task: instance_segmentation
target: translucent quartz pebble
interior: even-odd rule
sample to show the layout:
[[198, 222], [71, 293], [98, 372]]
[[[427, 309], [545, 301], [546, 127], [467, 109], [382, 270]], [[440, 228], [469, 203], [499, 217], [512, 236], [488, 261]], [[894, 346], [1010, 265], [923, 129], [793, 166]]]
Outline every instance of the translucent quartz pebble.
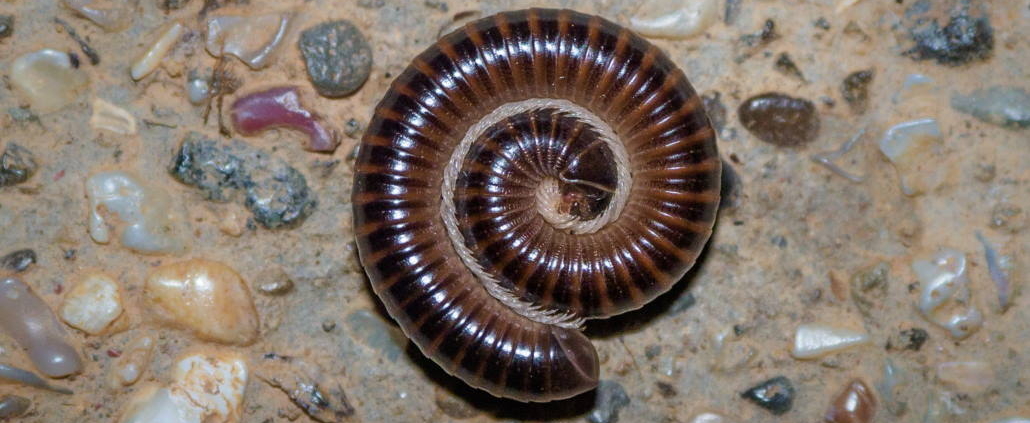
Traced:
[[142, 390], [135, 400], [130, 402], [121, 420], [122, 423], [235, 423], [241, 421], [242, 406], [248, 375], [247, 366], [242, 357], [231, 353], [209, 354], [196, 353], [188, 355], [175, 363], [173, 381], [166, 387], [159, 388], [149, 387]]
[[948, 330], [955, 339], [965, 338], [980, 328], [983, 322], [982, 313], [972, 305], [968, 278], [966, 272], [966, 259], [964, 253], [951, 249], [943, 249], [928, 259], [916, 260], [911, 264], [922, 286], [919, 304], [919, 308], [924, 316], [930, 321]]
[[804, 359], [810, 359], [841, 351], [854, 346], [869, 343], [869, 337], [866, 333], [820, 324], [802, 324], [796, 329], [794, 346], [791, 353], [795, 358]]
[[63, 4], [94, 23], [108, 31], [113, 32], [117, 32], [126, 29], [131, 23], [138, 4], [138, 0], [63, 0]]
[[139, 81], [154, 71], [161, 63], [163, 59], [185, 31], [185, 27], [181, 23], [173, 21], [162, 30], [156, 40], [147, 50], [142, 53], [132, 65], [130, 69], [130, 75], [133, 80]]
[[83, 71], [76, 69], [67, 53], [51, 49], [43, 49], [20, 56], [14, 60], [11, 66], [10, 80], [12, 85], [25, 95], [34, 110], [39, 113], [45, 113], [58, 110], [74, 102], [89, 83], [87, 75]]
[[231, 267], [218, 262], [201, 259], [193, 259], [164, 265], [155, 269], [147, 278], [144, 289], [144, 296], [147, 308], [162, 322], [191, 331], [200, 339], [227, 344], [248, 345], [256, 340], [259, 328], [257, 313], [250, 293], [242, 278]]
[[716, 413], [710, 412], [703, 412], [694, 416], [689, 422], [692, 423], [735, 423], [735, 421]]
[[719, 19], [721, 2], [717, 0], [695, 0], [691, 1], [675, 0], [648, 0], [641, 5], [630, 19], [630, 28], [644, 36], [674, 39], [685, 39], [702, 33]]
[[988, 389], [994, 381], [994, 375], [993, 370], [988, 363], [979, 361], [956, 361], [954, 362], [946, 362], [938, 364], [936, 369], [938, 379], [947, 386], [965, 393], [974, 394], [982, 392]]
[[86, 181], [86, 193], [90, 203], [89, 232], [94, 241], [103, 244], [110, 242], [112, 228], [116, 231], [122, 245], [138, 252], [149, 254], [180, 254], [186, 250], [185, 237], [187, 233], [185, 222], [179, 207], [173, 204], [171, 199], [164, 191], [145, 183], [134, 175], [120, 171], [96, 173]]
[[944, 173], [940, 163], [943, 146], [942, 135], [936, 120], [931, 118], [927, 118], [902, 123], [889, 128], [882, 139], [879, 146], [881, 151], [894, 166], [899, 174], [902, 189], [905, 194], [912, 196], [929, 192], [938, 186], [942, 181]]
[[116, 319], [122, 314], [123, 310], [121, 296], [118, 286], [115, 281], [105, 274], [98, 272], [93, 272], [86, 275], [65, 294], [63, 302], [59, 311], [61, 317], [66, 323], [91, 335], [97, 335], [103, 333], [110, 325]]
[[6, 395], [0, 398], [0, 419], [6, 419], [20, 416], [26, 412], [31, 406], [31, 401], [27, 398], [15, 395]]
[[32, 362], [40, 372], [51, 377], [64, 377], [81, 371], [82, 363], [76, 350], [64, 340], [64, 332], [50, 308], [23, 282], [16, 278], [5, 278], [0, 281], [0, 329], [26, 350]]
[[124, 109], [106, 101], [98, 98], [93, 101], [93, 113], [89, 122], [92, 127], [96, 129], [101, 129], [115, 133], [125, 135], [133, 135], [137, 133], [136, 121], [134, 116]]
[[199, 72], [193, 70], [189, 72], [186, 86], [187, 96], [190, 102], [195, 105], [200, 105], [207, 101], [210, 97], [212, 93], [210, 80], [206, 76], [202, 76]]
[[1011, 86], [991, 86], [993, 87], [978, 90], [966, 96], [956, 94], [951, 99], [951, 104], [953, 108], [964, 113], [970, 114], [982, 121], [1014, 129], [1030, 127], [1030, 93], [1021, 87]]
[[207, 36], [206, 49], [212, 56], [219, 57], [230, 55], [237, 57], [253, 69], [259, 69], [268, 66], [288, 33], [294, 17], [292, 13], [280, 13], [255, 16], [223, 16], [211, 18], [207, 25]]

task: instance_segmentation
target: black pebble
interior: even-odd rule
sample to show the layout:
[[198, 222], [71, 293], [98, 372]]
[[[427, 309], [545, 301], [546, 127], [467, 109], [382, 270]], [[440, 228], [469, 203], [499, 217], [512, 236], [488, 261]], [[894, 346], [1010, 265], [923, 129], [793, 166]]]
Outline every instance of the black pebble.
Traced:
[[873, 69], [867, 69], [854, 72], [848, 75], [843, 81], [841, 87], [841, 92], [844, 99], [855, 113], [863, 113], [866, 109], [868, 105], [869, 89], [869, 85], [875, 75]]
[[900, 332], [902, 340], [906, 342], [903, 348], [914, 351], [920, 350], [924, 343], [928, 340], [929, 336], [928, 332], [926, 330], [919, 328], [911, 328]]
[[25, 148], [15, 143], [9, 143], [0, 158], [0, 187], [18, 184], [26, 181], [31, 178], [38, 168], [31, 152]]
[[[976, 17], [970, 16], [969, 3], [957, 5], [951, 12], [947, 24], [942, 27], [937, 19], [929, 19], [930, 13], [923, 14], [923, 9], [907, 11], [906, 16], [912, 15], [909, 34], [916, 45], [902, 54], [917, 60], [934, 60], [941, 65], [956, 66], [979, 60], [985, 60], [990, 57], [994, 46], [993, 29], [986, 14]], [[922, 6], [924, 2], [917, 2], [913, 7]]]
[[0, 39], [8, 37], [12, 35], [14, 26], [14, 17], [10, 15], [0, 15]]
[[25, 271], [28, 267], [37, 262], [37, 256], [34, 250], [28, 249], [22, 249], [10, 253], [0, 258], [0, 262], [3, 268], [17, 272]]
[[818, 134], [820, 122], [813, 103], [809, 100], [791, 97], [781, 93], [771, 92], [761, 94], [748, 99], [738, 108], [738, 115], [742, 125], [750, 132], [762, 141], [781, 147], [791, 147], [806, 144], [814, 140]]
[[795, 392], [794, 388], [790, 380], [783, 376], [777, 376], [751, 388], [741, 393], [741, 397], [747, 399], [777, 415], [781, 415], [787, 412], [792, 408]]

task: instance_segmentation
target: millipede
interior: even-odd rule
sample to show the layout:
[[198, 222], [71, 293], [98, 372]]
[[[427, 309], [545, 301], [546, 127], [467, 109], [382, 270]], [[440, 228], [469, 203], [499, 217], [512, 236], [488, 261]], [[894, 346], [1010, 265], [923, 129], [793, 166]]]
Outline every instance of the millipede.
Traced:
[[426, 49], [396, 78], [374, 112], [357, 152], [352, 197], [355, 233], [360, 260], [378, 297], [401, 328], [423, 353], [449, 373], [496, 396], [534, 402], [565, 399], [596, 388], [600, 375], [598, 353], [581, 329], [585, 320], [604, 318], [638, 308], [670, 289], [693, 265], [712, 232], [719, 201], [721, 166], [714, 134], [701, 100], [681, 70], [658, 48], [631, 31], [601, 17], [568, 10], [530, 9], [500, 13], [465, 24]]

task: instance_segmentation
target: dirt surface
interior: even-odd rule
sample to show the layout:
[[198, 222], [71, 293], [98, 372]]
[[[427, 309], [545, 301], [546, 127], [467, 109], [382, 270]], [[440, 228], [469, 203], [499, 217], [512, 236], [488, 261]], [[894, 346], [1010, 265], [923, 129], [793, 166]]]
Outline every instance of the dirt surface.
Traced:
[[[218, 117], [187, 101], [185, 86], [189, 70], [211, 71], [217, 60], [203, 50], [204, 0], [193, 0], [180, 10], [165, 11], [153, 0], [141, 0], [127, 29], [109, 33], [53, 1], [0, 1], [0, 14], [16, 17], [12, 35], [0, 40], [0, 144], [16, 142], [32, 152], [40, 168], [29, 181], [0, 189], [0, 254], [29, 247], [39, 258], [21, 277], [54, 309], [77, 276], [98, 268], [123, 284], [126, 312], [114, 333], [92, 337], [66, 327], [86, 361], [82, 374], [53, 382], [76, 392], [69, 396], [13, 385], [0, 385], [0, 393], [28, 397], [34, 405], [18, 422], [117, 421], [124, 404], [142, 383], [167, 381], [172, 360], [192, 349], [231, 349], [247, 356], [250, 370], [244, 405], [243, 422], [313, 421], [270, 379], [313, 365], [345, 393], [354, 414], [339, 420], [372, 422], [557, 420], [562, 421], [687, 422], [700, 411], [713, 411], [746, 422], [812, 422], [820, 420], [835, 394], [857, 376], [873, 387], [883, 384], [885, 362], [894, 363], [901, 381], [889, 399], [879, 387], [875, 422], [985, 422], [1030, 412], [1030, 295], [1016, 294], [1010, 307], [1002, 313], [977, 230], [1017, 264], [1011, 282], [1025, 285], [1030, 274], [1030, 238], [1024, 228], [1030, 208], [1030, 132], [987, 123], [951, 108], [950, 97], [995, 85], [1030, 88], [1030, 4], [1025, 0], [988, 2], [984, 8], [993, 30], [993, 51], [959, 66], [905, 56], [911, 44], [905, 16], [913, 1], [801, 2], [731, 0], [729, 21], [720, 0], [718, 21], [702, 35], [683, 40], [653, 39], [679, 65], [699, 92], [718, 97], [726, 110], [719, 151], [739, 177], [739, 195], [721, 213], [715, 234], [698, 266], [668, 294], [640, 310], [589, 325], [587, 331], [600, 353], [602, 379], [621, 385], [630, 400], [618, 407], [618, 417], [605, 420], [590, 411], [607, 395], [591, 394], [558, 403], [525, 405], [497, 399], [463, 385], [423, 358], [382, 311], [358, 263], [352, 238], [350, 197], [352, 152], [363, 126], [393, 79], [463, 11], [490, 13], [530, 6], [570, 7], [626, 24], [641, 2], [614, 0], [594, 2], [552, 1], [251, 0], [210, 10], [209, 16], [297, 11], [299, 19], [270, 67], [255, 72], [233, 58], [231, 68], [241, 82], [238, 95], [281, 84], [300, 84], [308, 105], [345, 136], [331, 155], [303, 151], [301, 134], [283, 129], [241, 139], [298, 169], [317, 198], [317, 206], [299, 226], [275, 229], [245, 224], [238, 237], [226, 233], [251, 215], [238, 204], [207, 201], [200, 191], [174, 181], [166, 169], [189, 130], [219, 139]], [[197, 256], [230, 264], [251, 285], [261, 322], [259, 341], [243, 348], [206, 343], [152, 321], [140, 298], [144, 279], [154, 266]], [[87, 230], [86, 178], [100, 170], [130, 170], [167, 192], [188, 211], [189, 251], [182, 256], [140, 255], [118, 245], [93, 243]], [[367, 37], [373, 55], [372, 74], [356, 93], [336, 100], [318, 96], [311, 86], [297, 43], [298, 32], [329, 19], [349, 19]], [[982, 329], [959, 341], [923, 317], [917, 306], [921, 288], [911, 265], [946, 246], [966, 254], [973, 304], [985, 315]], [[28, 105], [8, 81], [12, 59], [42, 47], [78, 53], [91, 83], [74, 105], [21, 121], [10, 109]], [[772, 90], [814, 102], [821, 124], [815, 140], [789, 148], [765, 143], [742, 127], [736, 110], [746, 99]], [[902, 193], [897, 172], [876, 146], [890, 126], [921, 117], [935, 117], [942, 133], [943, 151], [921, 165], [918, 172], [940, 169], [944, 178], [935, 189], [915, 197]], [[796, 360], [790, 353], [797, 326], [815, 322], [864, 331], [872, 342], [815, 360]], [[117, 352], [146, 333], [157, 333], [157, 348], [140, 384], [116, 387], [108, 377]], [[177, 19], [189, 30], [160, 69], [137, 83], [127, 69], [168, 21]], [[743, 391], [775, 376], [786, 376], [795, 387], [791, 411], [777, 416], [741, 397]], [[988, 389], [968, 393], [939, 379], [937, 364], [970, 359], [989, 363]], [[138, 135], [118, 135], [89, 125], [95, 97], [119, 105], [138, 119]], [[852, 182], [810, 159], [813, 154], [834, 150], [864, 128], [864, 136], [836, 163], [865, 180]], [[851, 73], [872, 68], [864, 114], [847, 104], [840, 86]], [[855, 294], [852, 276], [882, 262], [889, 268], [883, 291]], [[31, 369], [31, 364], [12, 339], [0, 335], [0, 362]], [[92, 66], [55, 18], [68, 22], [100, 55], [100, 63]], [[917, 72], [933, 80], [924, 94], [899, 98], [906, 76]], [[751, 48], [740, 37], [760, 32], [767, 19], [775, 22], [776, 38]], [[292, 290], [271, 296], [256, 289], [284, 275], [294, 282]], [[929, 336], [918, 348], [904, 348], [901, 331], [923, 328]], [[991, 221], [1005, 207], [1022, 210], [1000, 226]], [[292, 357], [305, 365], [283, 366], [279, 356]], [[785, 52], [800, 75], [777, 59]]]

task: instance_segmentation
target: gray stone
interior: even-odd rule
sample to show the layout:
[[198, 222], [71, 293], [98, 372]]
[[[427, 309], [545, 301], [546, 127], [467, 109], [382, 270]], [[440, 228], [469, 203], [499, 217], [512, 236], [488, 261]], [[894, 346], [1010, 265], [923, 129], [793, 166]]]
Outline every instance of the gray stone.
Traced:
[[975, 91], [968, 96], [956, 94], [951, 99], [951, 106], [958, 111], [969, 114], [982, 121], [1014, 129], [1022, 129], [1030, 127], [1030, 94], [1024, 88], [1004, 86], [994, 86], [988, 88]]
[[200, 189], [208, 200], [223, 202], [238, 200], [242, 194], [244, 206], [249, 209], [258, 223], [267, 228], [291, 227], [300, 224], [316, 207], [317, 201], [300, 172], [283, 161], [272, 157], [266, 153], [237, 140], [227, 144], [207, 138], [197, 133], [190, 133], [182, 143], [172, 161], [169, 171], [173, 177], [183, 183]]
[[305, 61], [309, 77], [317, 91], [322, 95], [328, 97], [342, 97], [355, 92], [367, 79], [371, 71], [372, 59], [371, 49], [363, 34], [348, 20], [337, 20], [322, 23], [306, 30], [300, 35], [299, 48]]
[[31, 152], [25, 148], [15, 143], [9, 143], [0, 158], [0, 187], [18, 184], [26, 181], [31, 178], [38, 168]]
[[620, 410], [630, 403], [630, 399], [625, 390], [618, 382], [610, 380], [601, 380], [596, 391], [595, 403], [594, 407], [587, 416], [587, 420], [591, 423], [617, 423]]

